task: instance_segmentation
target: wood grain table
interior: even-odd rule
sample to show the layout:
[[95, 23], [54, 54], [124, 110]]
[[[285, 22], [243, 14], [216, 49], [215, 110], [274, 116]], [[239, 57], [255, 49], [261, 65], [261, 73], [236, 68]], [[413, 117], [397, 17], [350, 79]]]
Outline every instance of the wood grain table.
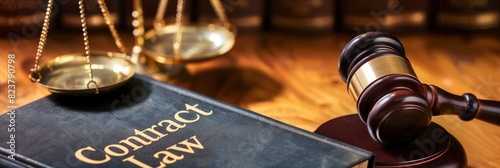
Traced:
[[[233, 49], [220, 57], [203, 62], [191, 63], [187, 65], [189, 76], [177, 85], [256, 112], [309, 131], [313, 131], [321, 124], [331, 119], [350, 114], [356, 114], [355, 101], [346, 93], [346, 86], [340, 78], [337, 70], [338, 58], [343, 47], [354, 35], [336, 33], [308, 35], [294, 35], [276, 32], [239, 33]], [[430, 33], [402, 35], [398, 35], [405, 47], [407, 54], [420, 81], [424, 83], [436, 85], [455, 94], [470, 92], [483, 99], [500, 100], [500, 38], [492, 36], [479, 36], [441, 35]], [[6, 112], [8, 103], [7, 94], [7, 54], [15, 54], [16, 80], [16, 91], [15, 105], [22, 106], [49, 94], [47, 90], [31, 82], [27, 77], [28, 70], [33, 67], [38, 40], [38, 36], [27, 34], [20, 34], [12, 38], [0, 38], [0, 113]], [[433, 116], [433, 121], [443, 126], [462, 143], [467, 153], [469, 167], [500, 167], [500, 127], [481, 121], [463, 122], [455, 116]], [[49, 37], [42, 62], [63, 54], [79, 52], [83, 52], [83, 41], [80, 34], [75, 32], [50, 32]], [[114, 45], [112, 38], [107, 32], [91, 32], [90, 40], [91, 50], [119, 51]], [[133, 39], [128, 32], [123, 32], [126, 43], [129, 48], [133, 45]]]

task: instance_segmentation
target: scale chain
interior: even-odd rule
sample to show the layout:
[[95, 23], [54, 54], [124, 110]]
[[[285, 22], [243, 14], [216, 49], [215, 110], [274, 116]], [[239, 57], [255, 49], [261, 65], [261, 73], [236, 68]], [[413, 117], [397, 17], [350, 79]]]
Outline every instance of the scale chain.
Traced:
[[176, 28], [177, 26], [177, 31], [175, 35], [173, 48], [174, 50], [175, 61], [177, 61], [181, 60], [180, 49], [181, 51], [182, 37], [182, 25], [181, 27], [182, 21], [182, 17], [184, 5], [184, 0], [178, 0], [177, 7], [175, 22]]
[[230, 24], [229, 23], [223, 7], [221, 4], [220, 0], [210, 0], [210, 2], [213, 8], [219, 19], [222, 23], [224, 27], [229, 28], [230, 28]]
[[126, 49], [123, 44], [124, 44], [119, 35], [116, 29], [113, 21], [110, 14], [106, 4], [105, 1], [106, 0], [97, 0], [101, 11], [105, 20], [106, 24], [107, 24], [114, 39], [116, 45], [121, 52], [125, 54], [126, 53]]
[[154, 28], [158, 30], [164, 26], [165, 26], [165, 22], [163, 18], [165, 18], [164, 17], [168, 2], [168, 0], [160, 0], [157, 10], [154, 22]]
[[34, 68], [30, 70], [30, 72], [29, 77], [32, 82], [39, 82], [42, 78], [39, 72], [39, 66], [43, 51], [44, 50], [47, 38], [48, 30], [49, 30], [51, 13], [52, 13], [53, 0], [48, 0], [48, 2], [45, 16], [41, 34], [40, 36], [39, 43], [37, 49], [36, 55]]
[[90, 47], [88, 37], [86, 22], [86, 18], [85, 17], [83, 0], [79, 0], [80, 17], [81, 19], [83, 36], [85, 48], [85, 53], [89, 67], [89, 74], [90, 80], [87, 84], [87, 88], [90, 89], [90, 84], [94, 84], [95, 86], [95, 94], [98, 94], [99, 92], [99, 88], [96, 82], [93, 78], [92, 62], [90, 56]]

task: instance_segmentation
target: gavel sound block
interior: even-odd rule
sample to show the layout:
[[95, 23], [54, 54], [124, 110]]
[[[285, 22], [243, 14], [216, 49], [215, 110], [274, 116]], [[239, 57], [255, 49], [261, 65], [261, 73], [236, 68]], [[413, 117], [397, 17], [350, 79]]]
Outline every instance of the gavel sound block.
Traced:
[[462, 120], [468, 121], [475, 118], [495, 124], [500, 124], [500, 101], [478, 100], [473, 94], [467, 93], [460, 96], [449, 93], [438, 87], [421, 83], [418, 79], [405, 55], [404, 49], [400, 41], [395, 37], [389, 34], [381, 32], [369, 32], [353, 38], [344, 48], [339, 59], [339, 72], [343, 81], [348, 85], [348, 93], [356, 100], [359, 117], [352, 115], [330, 120], [319, 127], [315, 132], [374, 152], [376, 157], [375, 166], [415, 167], [442, 166], [466, 167], [466, 155], [460, 143], [442, 127], [431, 121], [432, 116], [448, 114], [458, 115]]

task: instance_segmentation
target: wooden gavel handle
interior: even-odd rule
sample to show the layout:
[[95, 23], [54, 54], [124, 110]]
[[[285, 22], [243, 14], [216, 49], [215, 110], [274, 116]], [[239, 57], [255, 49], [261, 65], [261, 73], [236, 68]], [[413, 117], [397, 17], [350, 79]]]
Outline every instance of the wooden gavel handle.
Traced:
[[430, 103], [433, 115], [442, 115], [449, 114], [458, 115], [462, 120], [467, 121], [471, 120], [475, 118], [500, 126], [500, 101], [483, 100], [479, 100], [473, 94], [467, 93], [460, 96], [450, 93], [436, 86], [424, 84], [422, 85], [426, 94], [426, 98], [428, 101]]

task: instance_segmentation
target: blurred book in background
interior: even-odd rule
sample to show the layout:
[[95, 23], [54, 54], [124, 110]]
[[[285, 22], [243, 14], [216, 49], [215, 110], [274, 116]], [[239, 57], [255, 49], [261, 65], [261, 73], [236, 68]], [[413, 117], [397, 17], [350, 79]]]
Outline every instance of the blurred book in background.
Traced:
[[272, 29], [287, 31], [303, 31], [307, 32], [320, 31], [333, 31], [333, 27], [335, 22], [334, 15], [334, 8], [335, 10], [334, 0], [271, 0], [270, 5], [269, 19], [270, 25]]
[[[153, 27], [153, 22], [157, 13], [157, 9], [159, 4], [159, 0], [142, 0], [143, 13], [144, 21], [144, 25], [147, 30]], [[175, 19], [177, 8], [177, 0], [169, 0], [167, 4], [167, 9], [166, 9], [164, 18], [165, 24], [175, 24]], [[125, 0], [125, 8], [124, 12], [125, 28], [133, 28], [132, 23], [133, 18], [131, 14], [134, 9], [133, 0]], [[184, 3], [182, 17], [182, 23], [186, 24], [191, 22], [192, 12], [193, 12], [192, 8], [193, 6], [191, 0], [184, 0]]]
[[3, 36], [8, 34], [13, 33], [18, 36], [34, 36], [40, 32], [45, 16], [46, 2], [42, 2], [38, 0], [0, 0], [0, 34]]
[[[79, 7], [78, 0], [70, 0], [65, 3], [60, 5], [61, 7], [60, 22], [62, 29], [76, 29], [81, 30], [82, 26]], [[83, 2], [85, 15], [88, 29], [108, 29], [104, 18], [98, 3], [97, 0], [84, 0]], [[111, 18], [116, 26], [120, 24], [120, 0], [107, 0], [106, 3], [108, 10], [110, 13]]]
[[[264, 5], [263, 0], [221, 0], [221, 3], [224, 9], [229, 21], [236, 26], [239, 30], [248, 31], [252, 30], [257, 30], [262, 28], [263, 24]], [[212, 23], [219, 23], [220, 21], [218, 17], [217, 17], [213, 8], [208, 0], [199, 0], [197, 6], [197, 11], [198, 13], [197, 20], [201, 22]]]
[[341, 13], [340, 19], [340, 23], [343, 30], [351, 32], [353, 31], [359, 34], [370, 31], [385, 31], [393, 33], [396, 32], [412, 32], [426, 30], [428, 26], [429, 3], [428, 0], [381, 0], [377, 1], [367, 0], [341, 0], [339, 5], [341, 6], [339, 9]]
[[435, 0], [433, 6], [434, 7], [433, 22], [436, 30], [442, 30], [473, 31], [480, 32], [486, 30], [493, 30], [499, 27], [500, 21], [500, 17], [499, 0]]

